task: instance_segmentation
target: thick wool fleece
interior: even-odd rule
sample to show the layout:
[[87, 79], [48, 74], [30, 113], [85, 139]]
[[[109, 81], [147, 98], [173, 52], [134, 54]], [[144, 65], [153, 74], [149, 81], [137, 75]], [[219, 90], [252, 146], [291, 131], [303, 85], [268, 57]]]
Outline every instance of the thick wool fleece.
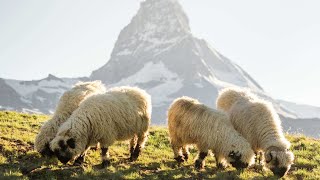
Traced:
[[175, 155], [174, 157], [181, 156], [181, 148], [189, 144], [195, 144], [200, 152], [208, 152], [209, 148], [215, 155], [220, 164], [226, 161], [230, 163], [235, 160], [229, 156], [233, 152], [241, 156], [241, 162], [246, 163], [249, 165], [253, 163], [254, 159], [254, 153], [246, 139], [241, 136], [233, 127], [231, 123], [229, 122], [228, 117], [225, 113], [210, 108], [194, 99], [187, 97], [182, 97], [175, 100], [171, 105], [168, 111], [168, 123], [170, 136]]
[[54, 138], [61, 124], [65, 122], [71, 115], [75, 109], [77, 109], [82, 101], [91, 96], [95, 94], [100, 94], [106, 92], [105, 86], [99, 81], [94, 81], [90, 82], [80, 82], [76, 84], [73, 88], [67, 91], [62, 95], [60, 99], [53, 117], [44, 123], [35, 139], [35, 148], [38, 152], [42, 152], [49, 146], [49, 142]]
[[248, 92], [250, 91], [246, 89], [235, 88], [237, 87], [233, 87], [231, 88], [226, 88], [219, 92], [219, 95], [216, 101], [216, 107], [220, 107], [218, 109], [222, 110], [226, 112], [229, 111], [229, 110], [234, 103], [239, 100], [251, 100], [256, 98], [256, 96]]
[[[136, 135], [138, 138], [138, 142], [143, 136], [144, 141], [148, 132], [151, 116], [151, 96], [139, 88], [131, 87], [119, 87], [117, 88], [113, 88], [109, 90], [104, 94], [100, 94], [92, 96], [86, 99], [64, 124], [62, 124], [55, 138], [50, 142], [50, 148], [54, 151], [60, 152], [63, 150], [59, 144], [62, 141], [67, 142], [71, 137], [75, 143], [75, 148], [68, 147], [67, 151], [72, 160], [82, 154], [88, 147], [96, 144], [99, 142], [102, 148], [106, 148], [111, 145], [116, 141], [119, 141], [133, 139]], [[145, 144], [141, 142], [138, 144], [142, 146]]]
[[[260, 151], [264, 152], [267, 165], [270, 169], [277, 167], [280, 168], [285, 168], [288, 170], [293, 162], [294, 157], [291, 151], [289, 151], [290, 143], [285, 137], [281, 126], [281, 122], [279, 117], [271, 103], [267, 102], [256, 97], [248, 92], [246, 92], [247, 94], [243, 96], [243, 91], [239, 91], [239, 97], [255, 97], [253, 98], [236, 98], [236, 91], [231, 98], [228, 98], [228, 91], [223, 91], [227, 94], [222, 93], [220, 94], [222, 98], [217, 98], [221, 101], [231, 99], [239, 99], [235, 101], [227, 111], [229, 115], [231, 121], [236, 130], [242, 134], [250, 143], [254, 151]], [[217, 109], [224, 109], [226, 108], [219, 106], [226, 103], [221, 102], [217, 104]]]

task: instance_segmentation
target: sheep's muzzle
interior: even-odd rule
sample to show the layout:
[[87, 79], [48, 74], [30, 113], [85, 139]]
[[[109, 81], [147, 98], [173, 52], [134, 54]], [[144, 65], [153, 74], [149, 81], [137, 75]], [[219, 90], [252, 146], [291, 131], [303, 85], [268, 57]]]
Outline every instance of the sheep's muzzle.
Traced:
[[289, 170], [285, 167], [274, 167], [276, 168], [272, 168], [271, 170], [274, 174], [275, 175], [279, 177], [279, 178], [283, 177], [287, 172]]
[[61, 155], [61, 153], [59, 151], [55, 151], [55, 154], [60, 162], [64, 164], [67, 164], [72, 158], [72, 154], [70, 153], [63, 153], [66, 155]]

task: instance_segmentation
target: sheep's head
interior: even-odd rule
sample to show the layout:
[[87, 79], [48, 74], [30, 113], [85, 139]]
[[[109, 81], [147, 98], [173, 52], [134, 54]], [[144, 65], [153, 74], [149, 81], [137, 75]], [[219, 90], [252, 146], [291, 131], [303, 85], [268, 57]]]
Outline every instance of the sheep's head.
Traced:
[[79, 155], [81, 151], [79, 151], [79, 148], [81, 147], [77, 147], [76, 139], [75, 138], [65, 134], [58, 134], [50, 143], [50, 148], [61, 162], [65, 164]]
[[279, 177], [283, 177], [289, 170], [292, 164], [293, 164], [294, 156], [292, 152], [288, 150], [281, 151], [277, 151], [271, 150], [265, 153], [265, 157], [266, 165], [274, 174], [275, 175]]
[[254, 160], [254, 155], [253, 151], [248, 153], [250, 153], [249, 157], [248, 155], [238, 151], [231, 151], [229, 154], [227, 159], [231, 165], [237, 169], [237, 170], [247, 168]]

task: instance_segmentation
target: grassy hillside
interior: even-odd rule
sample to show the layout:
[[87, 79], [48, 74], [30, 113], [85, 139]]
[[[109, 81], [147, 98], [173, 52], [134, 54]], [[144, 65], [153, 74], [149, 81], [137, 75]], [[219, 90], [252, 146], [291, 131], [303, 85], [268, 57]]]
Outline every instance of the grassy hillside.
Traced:
[[[0, 179], [68, 179], [72, 178], [79, 179], [180, 179], [276, 179], [269, 170], [257, 171], [259, 170], [249, 169], [239, 172], [232, 168], [221, 171], [216, 169], [214, 157], [209, 157], [206, 161], [206, 168], [201, 171], [194, 170], [193, 163], [197, 151], [192, 151], [191, 157], [187, 163], [177, 166], [173, 159], [173, 154], [169, 142], [167, 130], [163, 127], [152, 127], [146, 147], [137, 161], [132, 163], [127, 161], [128, 155], [128, 145], [124, 142], [118, 143], [112, 146], [110, 151], [110, 155], [112, 159], [112, 165], [104, 169], [99, 169], [100, 158], [99, 151], [91, 150], [84, 166], [80, 167], [68, 166], [63, 165], [55, 159], [48, 159], [40, 157], [38, 153], [33, 150], [33, 142], [40, 126], [49, 117], [40, 115], [33, 115], [21, 114], [13, 112], [0, 112]], [[288, 174], [284, 179], [320, 179], [320, 141], [302, 136], [295, 136], [287, 135], [288, 139], [292, 142], [292, 149], [296, 157], [295, 163]]]

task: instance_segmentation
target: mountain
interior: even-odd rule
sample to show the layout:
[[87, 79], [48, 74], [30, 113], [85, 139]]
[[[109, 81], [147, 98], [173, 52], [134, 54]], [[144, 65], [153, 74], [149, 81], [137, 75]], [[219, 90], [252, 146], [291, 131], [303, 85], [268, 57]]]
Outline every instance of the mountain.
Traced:
[[157, 124], [161, 124], [165, 123], [166, 110], [170, 102], [175, 98], [182, 95], [186, 95], [194, 97], [213, 107], [219, 89], [223, 87], [235, 85], [244, 87], [248, 87], [257, 91], [263, 92], [262, 88], [242, 69], [208, 45], [207, 41], [193, 37], [189, 25], [189, 21], [180, 4], [174, 0], [148, 0], [141, 3], [141, 7], [130, 23], [121, 31], [112, 53], [109, 61], [102, 67], [92, 73], [90, 78], [102, 80], [107, 86], [132, 85], [141, 87], [147, 90], [153, 96], [153, 122]]
[[320, 123], [320, 109], [303, 105], [295, 105], [291, 103], [274, 99], [268, 94], [263, 89], [248, 73], [235, 63], [218, 52], [205, 41], [194, 36], [191, 31], [188, 18], [177, 0], [148, 0], [141, 2], [140, 8], [129, 24], [121, 30], [110, 57], [106, 64], [93, 72], [89, 78], [60, 78], [50, 75], [46, 78], [35, 81], [0, 80], [0, 106], [5, 109], [13, 109], [21, 111], [30, 111], [46, 113], [52, 113], [61, 94], [79, 80], [101, 80], [109, 87], [124, 85], [137, 86], [146, 90], [152, 95], [153, 111], [152, 124], [166, 124], [166, 111], [172, 100], [180, 96], [190, 96], [198, 99], [209, 106], [215, 107], [215, 101], [219, 90], [226, 87], [238, 86], [248, 88], [262, 98], [272, 102], [283, 121], [283, 125], [286, 131], [295, 132], [302, 132], [307, 135], [318, 137], [316, 129]]
[[295, 114], [296, 114], [297, 117], [305, 119], [320, 118], [320, 107], [316, 107], [308, 105], [294, 103], [282, 100], [278, 100], [278, 101], [282, 106], [287, 108], [290, 111]]
[[180, 4], [175, 0], [148, 0], [141, 3], [140, 9], [127, 26], [121, 31], [112, 53], [109, 61], [102, 67], [94, 71], [91, 75], [91, 79], [99, 79], [109, 86], [129, 85], [138, 86], [147, 90], [153, 96], [153, 122], [157, 124], [164, 124], [166, 119], [166, 110], [174, 98], [184, 95], [190, 96], [199, 99], [206, 104], [213, 107], [215, 106], [215, 102], [219, 89], [226, 87], [235, 86], [245, 87], [250, 89], [261, 96], [273, 102], [279, 113], [287, 117], [296, 118], [296, 114], [286, 109], [264, 92], [262, 87], [247, 73], [239, 66], [218, 52], [208, 44], [205, 40], [196, 38], [191, 32], [189, 25], [189, 21]]
[[10, 109], [10, 107], [15, 107], [12, 109], [21, 110], [26, 107], [30, 107], [29, 105], [22, 101], [22, 97], [10, 86], [7, 84], [6, 84], [5, 80], [0, 78], [0, 106], [1, 104], [0, 108], [3, 108]]
[[2, 106], [2, 109], [7, 109], [20, 111], [25, 112], [32, 112], [49, 114], [54, 112], [57, 103], [59, 99], [63, 92], [71, 88], [73, 84], [79, 81], [85, 81], [90, 79], [88, 78], [59, 78], [53, 75], [49, 74], [46, 78], [40, 80], [24, 81], [15, 80], [7, 79], [9, 80], [0, 79], [0, 106]]

